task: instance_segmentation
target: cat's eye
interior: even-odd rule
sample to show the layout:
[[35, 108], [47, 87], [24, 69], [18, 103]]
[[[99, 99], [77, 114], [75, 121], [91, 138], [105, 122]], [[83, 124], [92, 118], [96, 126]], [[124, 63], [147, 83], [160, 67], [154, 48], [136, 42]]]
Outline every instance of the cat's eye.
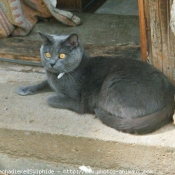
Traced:
[[47, 58], [51, 58], [51, 54], [48, 52], [46, 52], [45, 55]]
[[60, 53], [58, 57], [61, 59], [65, 59], [66, 55], [67, 54], [62, 53], [61, 54]]

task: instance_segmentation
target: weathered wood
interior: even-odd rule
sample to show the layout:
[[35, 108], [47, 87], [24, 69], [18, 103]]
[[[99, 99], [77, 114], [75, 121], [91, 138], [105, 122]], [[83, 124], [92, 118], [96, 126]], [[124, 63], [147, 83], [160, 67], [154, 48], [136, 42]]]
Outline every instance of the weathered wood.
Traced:
[[[170, 47], [169, 48], [169, 56], [172, 60], [173, 59], [175, 58], [175, 36], [171, 30], [170, 26], [168, 26], [168, 32], [169, 34], [168, 43]], [[173, 1], [174, 0], [170, 0], [169, 5], [170, 6], [172, 5]], [[169, 7], [169, 12], [171, 8], [171, 7]]]
[[97, 0], [57, 0], [57, 5], [56, 7], [60, 9], [63, 9], [73, 11], [83, 12], [94, 13], [103, 3], [107, 1], [108, 0], [99, 0], [101, 1]]
[[[0, 42], [0, 58], [7, 58], [15, 60], [20, 60], [36, 62], [40, 62], [40, 52], [39, 52], [42, 42], [37, 40], [32, 42], [30, 40], [14, 38], [7, 38], [5, 39], [1, 39]], [[140, 59], [140, 47], [127, 47], [123, 46], [121, 47], [115, 46], [95, 45], [84, 45], [85, 49], [90, 56], [118, 56], [133, 59]]]
[[150, 0], [149, 3], [150, 12], [150, 16], [151, 34], [151, 41], [150, 41], [152, 44], [152, 57], [150, 57], [150, 62], [156, 67], [162, 71], [163, 71], [163, 67], [162, 59], [163, 61], [162, 52], [162, 44], [161, 21], [159, 11], [159, 0]]
[[170, 11], [168, 11], [169, 2], [168, 1], [164, 1], [160, 0], [159, 4], [160, 12], [159, 10], [161, 23], [161, 32], [162, 40], [161, 38], [162, 46], [162, 70], [166, 76], [167, 75], [171, 80], [172, 71], [173, 67], [172, 69], [172, 61], [169, 57], [169, 46], [168, 39], [169, 35], [168, 30], [169, 21], [170, 17], [169, 18], [170, 14], [169, 16]]
[[[167, 29], [168, 31], [168, 59], [170, 60], [169, 65], [170, 65], [169, 70], [169, 76], [173, 83], [175, 84], [175, 75], [174, 77], [175, 69], [175, 36], [172, 31], [170, 27], [170, 24], [168, 23]], [[170, 0], [168, 4], [168, 11], [170, 12], [172, 4], [172, 0]], [[167, 14], [169, 14], [168, 18], [169, 23], [170, 22], [170, 13]]]
[[144, 0], [138, 0], [139, 14], [140, 31], [141, 45], [141, 52], [142, 60], [145, 61], [147, 60], [147, 41], [146, 28], [145, 13], [144, 4]]
[[91, 2], [93, 1], [90, 0], [57, 0], [57, 8], [65, 9], [70, 10], [79, 11], [81, 12], [85, 6], [86, 6]]
[[112, 46], [96, 45], [91, 45], [86, 44], [85, 46], [84, 44], [84, 47], [87, 52], [90, 56], [102, 56], [119, 57], [131, 59], [139, 59], [139, 61], [141, 57], [140, 54], [140, 47], [138, 46], [133, 47], [123, 46]]
[[173, 74], [174, 74], [174, 63], [175, 53], [174, 55], [175, 48], [174, 43], [175, 45], [175, 38], [172, 33], [169, 26], [170, 18], [170, 8], [172, 1], [172, 0], [168, 1], [162, 0], [144, 0], [145, 21], [146, 23], [146, 34], [148, 42], [147, 53], [148, 51], [148, 58], [151, 64], [152, 64], [160, 70], [174, 83], [175, 81]]
[[7, 38], [5, 39], [0, 39], [0, 57], [3, 58], [8, 58], [16, 60], [24, 60], [28, 61], [39, 62], [40, 60], [39, 50], [41, 43], [40, 41], [31, 42], [31, 41], [23, 39], [13, 38]]
[[144, 9], [143, 9], [145, 13], [145, 27], [146, 31], [147, 45], [147, 62], [150, 62], [150, 57], [152, 57], [152, 51], [151, 47], [152, 49], [151, 37], [151, 33], [150, 18], [149, 4], [149, 0], [144, 0]]
[[82, 9], [82, 0], [71, 0], [67, 1], [63, 0], [57, 0], [57, 8], [63, 9], [76, 10], [81, 11]]

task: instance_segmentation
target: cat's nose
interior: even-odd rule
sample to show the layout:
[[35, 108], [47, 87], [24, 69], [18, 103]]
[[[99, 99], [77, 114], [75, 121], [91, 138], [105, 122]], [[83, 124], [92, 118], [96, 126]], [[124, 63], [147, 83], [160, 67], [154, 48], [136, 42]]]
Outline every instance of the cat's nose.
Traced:
[[52, 68], [55, 64], [56, 63], [50, 63], [50, 64]]

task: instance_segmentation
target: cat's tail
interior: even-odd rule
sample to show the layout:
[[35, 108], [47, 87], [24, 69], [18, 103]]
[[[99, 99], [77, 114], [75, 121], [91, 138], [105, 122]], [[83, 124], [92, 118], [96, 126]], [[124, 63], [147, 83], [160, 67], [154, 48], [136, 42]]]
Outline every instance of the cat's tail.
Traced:
[[95, 111], [96, 116], [105, 124], [108, 126], [120, 131], [133, 134], [145, 134], [150, 133], [158, 129], [171, 121], [172, 121], [172, 117], [174, 112], [174, 106], [170, 105], [168, 106], [166, 106], [160, 110], [152, 114], [138, 118], [126, 119], [113, 116], [107, 113], [99, 108], [96, 108]]

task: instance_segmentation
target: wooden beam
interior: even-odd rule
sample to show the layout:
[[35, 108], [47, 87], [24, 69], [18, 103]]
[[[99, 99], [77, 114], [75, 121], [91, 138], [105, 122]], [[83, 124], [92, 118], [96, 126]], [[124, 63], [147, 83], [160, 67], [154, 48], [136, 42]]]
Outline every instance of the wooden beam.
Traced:
[[72, 10], [76, 11], [74, 10], [81, 12], [83, 8], [82, 5], [82, 0], [68, 0], [70, 1], [66, 0], [67, 1], [63, 0], [57, 0], [57, 6], [56, 7], [60, 9]]
[[138, 0], [139, 14], [140, 31], [141, 47], [141, 52], [142, 60], [145, 61], [147, 60], [147, 41], [146, 28], [146, 24], [145, 19], [146, 21], [145, 15], [145, 11], [144, 0]]
[[[140, 23], [140, 33], [141, 43], [142, 59], [145, 60], [147, 59], [148, 62], [153, 65], [165, 74], [174, 85], [175, 83], [175, 75], [174, 77], [175, 69], [175, 36], [172, 32], [170, 28], [170, 11], [173, 0], [138, 0], [139, 7]], [[145, 38], [146, 35], [146, 40]]]
[[[33, 41], [25, 39], [11, 38], [7, 38], [5, 39], [1, 39], [0, 42], [1, 42], [0, 47], [0, 58], [6, 58], [14, 60], [21, 60], [33, 62], [40, 62], [40, 51], [39, 51], [42, 44], [42, 42], [38, 40]], [[83, 46], [87, 52], [90, 56], [115, 56], [125, 58], [135, 59], [139, 59], [140, 57], [140, 47], [138, 46], [132, 47], [120, 46], [116, 46], [96, 45], [89, 45], [87, 44]]]
[[[171, 81], [175, 84], [175, 75], [174, 77], [175, 69], [175, 36], [170, 27], [170, 25], [167, 25], [167, 30], [168, 40], [167, 38], [168, 42], [168, 59], [170, 60], [169, 64], [171, 65], [169, 68], [169, 76]], [[168, 3], [169, 3], [167, 7], [168, 9], [166, 10], [170, 12], [173, 0], [169, 0]], [[168, 13], [167, 21], [170, 21], [170, 13]]]
[[152, 44], [152, 52], [151, 63], [160, 70], [166, 75], [170, 78], [171, 78], [170, 73], [169, 74], [171, 63], [170, 65], [171, 60], [169, 59], [168, 48], [168, 35], [167, 26], [169, 25], [169, 21], [167, 21], [168, 13], [171, 13], [167, 11], [167, 1], [161, 0], [151, 0], [149, 1], [150, 5], [150, 15], [151, 35], [151, 41], [150, 41]]

